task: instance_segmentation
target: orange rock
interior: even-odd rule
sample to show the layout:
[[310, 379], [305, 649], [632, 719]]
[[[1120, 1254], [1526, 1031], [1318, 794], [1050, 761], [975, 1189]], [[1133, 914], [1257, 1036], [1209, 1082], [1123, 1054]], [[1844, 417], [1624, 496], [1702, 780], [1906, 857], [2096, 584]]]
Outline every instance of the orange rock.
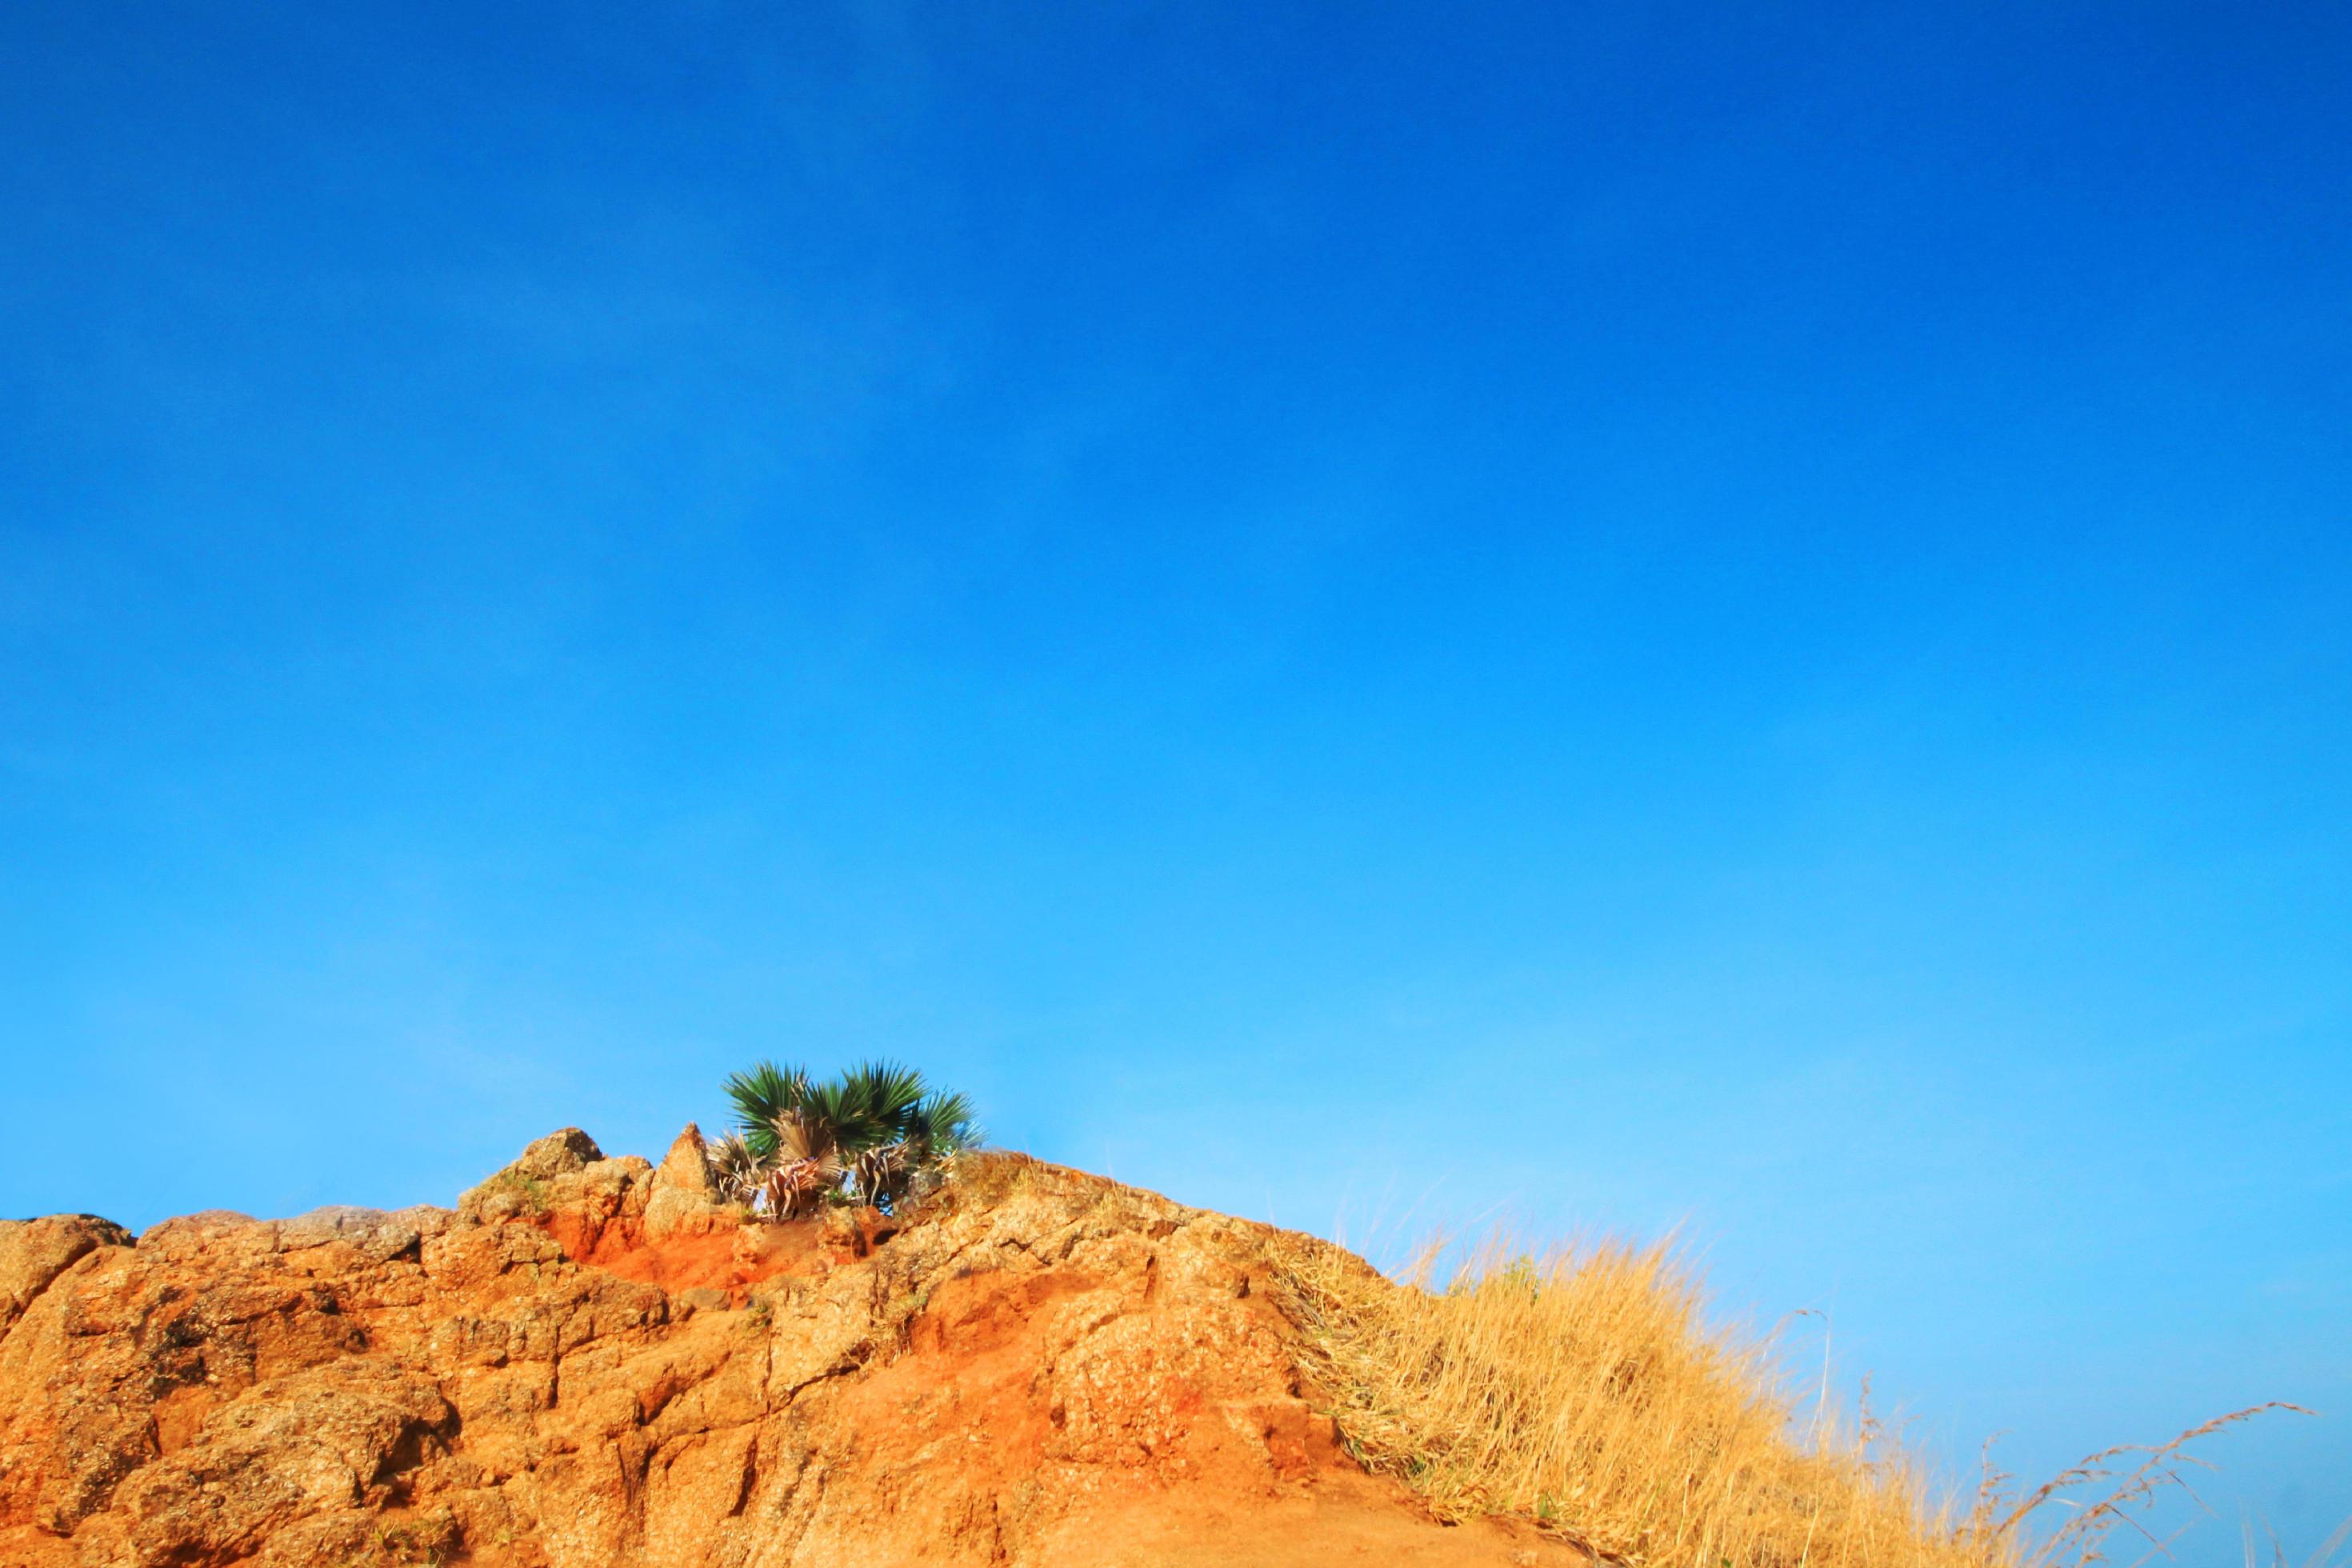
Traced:
[[503, 1568], [783, 1568], [795, 1564], [1517, 1563], [1575, 1560], [1569, 1549], [1499, 1525], [1438, 1527], [1392, 1484], [1360, 1471], [1297, 1382], [1294, 1329], [1253, 1281], [1271, 1231], [1016, 1155], [974, 1156], [961, 1179], [913, 1217], [840, 1211], [786, 1225], [754, 1224], [719, 1201], [691, 1128], [661, 1163], [607, 1158], [577, 1129], [543, 1139], [449, 1210], [332, 1211], [277, 1223], [215, 1213], [162, 1224], [139, 1239], [82, 1215], [0, 1226], [0, 1568], [291, 1568], [428, 1563]]

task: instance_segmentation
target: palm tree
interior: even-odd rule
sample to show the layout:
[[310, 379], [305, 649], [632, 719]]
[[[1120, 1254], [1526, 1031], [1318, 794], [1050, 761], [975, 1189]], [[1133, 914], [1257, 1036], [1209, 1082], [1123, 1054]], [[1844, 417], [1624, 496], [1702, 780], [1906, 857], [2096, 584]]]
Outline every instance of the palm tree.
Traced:
[[969, 1100], [961, 1094], [929, 1091], [920, 1072], [893, 1062], [866, 1061], [830, 1081], [813, 1081], [804, 1070], [763, 1060], [748, 1072], [730, 1076], [724, 1088], [736, 1107], [740, 1131], [714, 1147], [713, 1155], [730, 1191], [777, 1218], [791, 1218], [848, 1188], [866, 1202], [894, 1211], [908, 1195], [935, 1188], [955, 1155], [977, 1144], [980, 1135]]

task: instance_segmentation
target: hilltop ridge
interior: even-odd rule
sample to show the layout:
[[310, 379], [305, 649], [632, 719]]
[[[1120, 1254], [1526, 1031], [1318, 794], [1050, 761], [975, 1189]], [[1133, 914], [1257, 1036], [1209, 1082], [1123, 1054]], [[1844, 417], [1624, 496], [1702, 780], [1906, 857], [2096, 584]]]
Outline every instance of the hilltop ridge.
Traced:
[[607, 1157], [577, 1128], [551, 1134], [446, 1209], [330, 1209], [276, 1222], [215, 1212], [164, 1221], [138, 1237], [86, 1215], [0, 1224], [0, 1563], [14, 1568], [294, 1568], [404, 1563], [516, 1568], [781, 1568], [802, 1563], [1538, 1563], [1584, 1561], [1573, 1548], [1507, 1520], [1442, 1526], [1395, 1480], [1369, 1474], [1347, 1453], [1301, 1373], [1301, 1329], [1267, 1285], [1275, 1254], [1308, 1248], [1329, 1268], [1366, 1269], [1336, 1247], [1016, 1154], [972, 1155], [948, 1190], [903, 1217], [842, 1207], [788, 1224], [755, 1223], [722, 1200], [691, 1126], [660, 1161]]

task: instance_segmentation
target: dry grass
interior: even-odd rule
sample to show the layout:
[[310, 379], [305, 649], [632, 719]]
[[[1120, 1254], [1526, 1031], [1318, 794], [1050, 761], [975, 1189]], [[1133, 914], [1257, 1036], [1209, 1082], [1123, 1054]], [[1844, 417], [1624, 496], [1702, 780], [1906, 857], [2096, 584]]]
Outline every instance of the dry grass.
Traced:
[[[1349, 1254], [1301, 1242], [1278, 1258], [1286, 1307], [1305, 1331], [1307, 1366], [1351, 1449], [1371, 1468], [1403, 1478], [1441, 1518], [1518, 1513], [1608, 1562], [1649, 1568], [2083, 1568], [2104, 1560], [2105, 1538], [2161, 1489], [2179, 1483], [2183, 1444], [2252, 1412], [2224, 1418], [2154, 1450], [2111, 1450], [2014, 1502], [1994, 1474], [1966, 1506], [1931, 1487], [1921, 1466], [1866, 1415], [1843, 1426], [1822, 1399], [1801, 1412], [1767, 1339], [1708, 1326], [1697, 1284], [1667, 1250], [1606, 1244], [1531, 1257], [1492, 1244], [1435, 1289], [1433, 1248], [1401, 1285], [1374, 1273]], [[2054, 1501], [2069, 1521], [2037, 1543], [2027, 1524]], [[2077, 1507], [2065, 1493], [2105, 1487], [2095, 1502]]]
[[[2254, 1521], [2249, 1519], [2244, 1527], [2244, 1568], [2293, 1568], [2284, 1545], [2273, 1532], [2264, 1528], [2263, 1542], [2257, 1543]], [[2322, 1545], [2306, 1559], [2302, 1568], [2332, 1568], [2347, 1544], [2352, 1544], [2352, 1517], [2347, 1517], [2336, 1529]]]

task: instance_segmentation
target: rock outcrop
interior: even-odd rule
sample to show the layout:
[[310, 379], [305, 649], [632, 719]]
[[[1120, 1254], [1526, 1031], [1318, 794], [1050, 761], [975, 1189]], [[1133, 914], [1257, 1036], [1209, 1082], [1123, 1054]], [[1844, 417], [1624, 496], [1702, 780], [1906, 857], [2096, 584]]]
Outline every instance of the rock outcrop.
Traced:
[[0, 1226], [0, 1336], [4, 1336], [26, 1310], [68, 1268], [99, 1247], [131, 1246], [133, 1238], [114, 1223], [88, 1215], [63, 1215]]
[[163, 1223], [138, 1238], [86, 1215], [0, 1224], [0, 1568], [299, 1568], [467, 1563], [491, 1568], [782, 1568], [795, 1564], [1532, 1563], [1571, 1560], [1568, 1549], [1499, 1524], [1442, 1528], [1348, 1458], [1297, 1377], [1295, 1331], [1265, 1288], [1270, 1246], [1318, 1245], [1021, 1156], [986, 1155], [911, 1218], [841, 1209], [790, 1225], [754, 1224], [719, 1201], [692, 1128], [661, 1162], [607, 1158], [577, 1129], [546, 1137], [448, 1210], [330, 1210], [279, 1222], [213, 1212]]

